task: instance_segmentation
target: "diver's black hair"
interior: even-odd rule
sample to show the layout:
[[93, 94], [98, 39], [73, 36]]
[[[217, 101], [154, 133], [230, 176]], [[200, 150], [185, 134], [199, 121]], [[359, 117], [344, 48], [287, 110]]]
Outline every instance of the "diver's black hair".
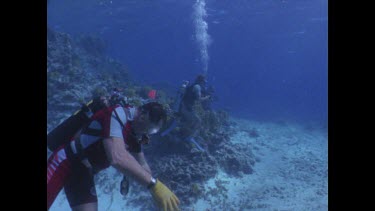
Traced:
[[167, 113], [166, 111], [160, 103], [154, 102], [150, 102], [141, 106], [140, 108], [143, 114], [149, 112], [149, 117], [150, 121], [154, 123], [158, 123], [161, 119], [163, 122], [163, 124], [165, 124], [167, 119]]
[[196, 83], [205, 83], [206, 81], [206, 76], [204, 74], [200, 74], [196, 77], [195, 82]]

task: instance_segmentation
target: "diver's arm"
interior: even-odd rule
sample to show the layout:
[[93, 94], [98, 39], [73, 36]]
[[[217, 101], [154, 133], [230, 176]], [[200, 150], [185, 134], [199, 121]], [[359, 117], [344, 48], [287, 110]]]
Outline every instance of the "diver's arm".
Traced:
[[200, 101], [204, 101], [210, 98], [210, 95], [209, 95], [202, 97], [201, 91], [201, 87], [199, 85], [195, 85], [194, 88], [194, 92], [196, 95], [198, 100]]
[[212, 96], [208, 95], [204, 97], [202, 97], [201, 96], [200, 101], [204, 101], [210, 99], [210, 97]]
[[152, 174], [151, 170], [146, 160], [143, 152], [139, 152], [141, 153], [132, 153], [132, 154], [134, 157], [138, 162], [145, 170], [151, 174]]
[[124, 174], [129, 175], [141, 184], [147, 186], [151, 181], [152, 176], [149, 172], [145, 170], [131, 154], [125, 149], [125, 145], [123, 139], [116, 137], [111, 137], [104, 139], [104, 147], [107, 157], [110, 162], [112, 166], [120, 171]]

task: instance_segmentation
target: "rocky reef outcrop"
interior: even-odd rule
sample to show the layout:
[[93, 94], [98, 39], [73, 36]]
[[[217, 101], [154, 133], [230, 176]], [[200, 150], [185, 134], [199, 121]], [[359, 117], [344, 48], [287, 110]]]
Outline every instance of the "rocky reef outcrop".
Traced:
[[99, 87], [114, 87], [119, 85], [120, 80], [124, 85], [130, 81], [128, 70], [120, 63], [104, 55], [105, 46], [104, 42], [98, 38], [88, 35], [73, 39], [69, 34], [54, 31], [49, 28], [47, 30], [47, 123], [47, 131], [51, 130], [61, 121], [69, 116], [80, 107], [80, 103], [87, 102], [91, 97], [93, 92]]

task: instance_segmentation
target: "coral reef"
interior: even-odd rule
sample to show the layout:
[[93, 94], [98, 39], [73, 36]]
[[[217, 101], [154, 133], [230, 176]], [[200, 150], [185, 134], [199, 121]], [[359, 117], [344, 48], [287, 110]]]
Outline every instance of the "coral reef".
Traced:
[[[47, 123], [48, 121], [47, 130], [48, 131], [55, 127], [58, 123], [62, 121], [61, 118], [66, 118], [80, 108], [80, 103], [89, 101], [95, 88], [100, 87], [114, 87], [127, 83], [129, 79], [129, 75], [127, 70], [124, 66], [112, 59], [107, 58], [103, 54], [105, 47], [102, 41], [92, 36], [80, 37], [75, 40], [69, 35], [64, 33], [56, 32], [48, 28], [47, 31]], [[91, 50], [95, 52], [90, 54]], [[103, 80], [96, 80], [99, 78]]]
[[223, 170], [229, 175], [238, 177], [242, 174], [249, 174], [253, 173], [253, 167], [255, 163], [255, 158], [250, 147], [237, 144], [233, 145], [229, 145], [223, 144], [219, 149], [215, 151], [213, 155], [214, 155]]
[[84, 50], [85, 50], [87, 54], [92, 55], [95, 57], [98, 57], [103, 56], [105, 50], [107, 46], [106, 44], [103, 40], [96, 36], [92, 35], [81, 35], [77, 40], [77, 44]]

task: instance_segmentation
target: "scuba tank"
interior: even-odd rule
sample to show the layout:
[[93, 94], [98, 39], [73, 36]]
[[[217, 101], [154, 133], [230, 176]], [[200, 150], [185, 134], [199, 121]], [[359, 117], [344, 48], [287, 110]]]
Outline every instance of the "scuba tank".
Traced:
[[71, 116], [47, 134], [47, 148], [51, 151], [53, 151], [64, 144], [69, 142], [71, 139], [80, 129], [91, 121], [91, 117], [95, 111], [99, 110], [102, 106], [98, 105], [98, 101], [97, 103], [95, 99], [87, 103], [82, 105], [81, 109], [76, 112]]
[[[98, 111], [108, 106], [104, 104], [100, 98], [101, 97], [97, 97], [87, 103], [82, 105], [81, 109], [76, 112], [71, 116], [47, 134], [47, 150], [53, 151], [64, 144], [69, 143], [70, 141], [78, 131], [90, 123], [92, 115]], [[121, 104], [122, 106], [127, 105], [127, 99], [119, 93], [119, 90], [115, 89], [109, 101], [110, 105]]]
[[178, 112], [180, 108], [181, 102], [183, 98], [187, 88], [189, 84], [189, 81], [184, 80], [182, 84], [177, 93], [176, 101], [172, 108], [174, 110], [172, 111]]

